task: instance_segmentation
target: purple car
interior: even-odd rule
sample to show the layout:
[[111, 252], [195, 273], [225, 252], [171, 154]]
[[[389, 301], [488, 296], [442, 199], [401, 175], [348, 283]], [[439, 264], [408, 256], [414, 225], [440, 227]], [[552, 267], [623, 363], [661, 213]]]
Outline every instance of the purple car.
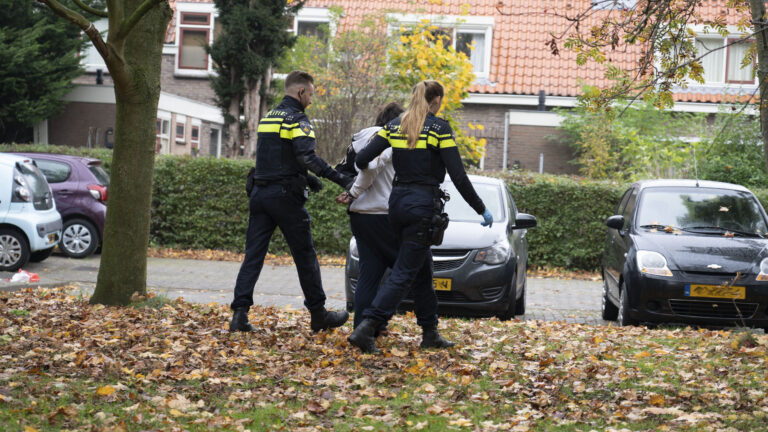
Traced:
[[41, 153], [15, 153], [35, 160], [39, 170], [43, 173], [52, 189], [57, 209], [61, 216], [63, 223], [62, 237], [58, 245], [61, 251], [69, 257], [84, 258], [94, 253], [101, 243], [105, 220], [109, 180], [108, 175], [101, 166], [102, 162], [97, 159], [75, 156]]

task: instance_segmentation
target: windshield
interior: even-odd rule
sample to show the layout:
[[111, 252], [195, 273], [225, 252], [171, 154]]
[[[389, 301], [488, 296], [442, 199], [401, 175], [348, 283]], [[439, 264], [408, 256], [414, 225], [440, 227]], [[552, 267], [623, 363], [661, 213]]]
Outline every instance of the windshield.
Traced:
[[90, 164], [89, 169], [96, 178], [100, 185], [105, 186], [109, 186], [109, 177], [105, 170], [98, 164]]
[[[442, 184], [442, 188], [449, 194], [451, 198], [445, 205], [445, 212], [448, 214], [451, 221], [472, 222], [483, 222], [482, 216], [477, 214], [464, 200], [452, 182], [447, 181]], [[503, 201], [501, 195], [501, 190], [498, 185], [488, 184], [472, 184], [475, 190], [486, 206], [490, 211], [495, 221], [500, 221], [504, 220], [504, 212], [502, 211]]]
[[726, 231], [745, 234], [764, 235], [768, 232], [759, 204], [750, 192], [722, 189], [683, 187], [679, 188], [649, 188], [644, 190], [640, 199], [636, 227], [662, 230], [679, 229], [683, 231], [707, 233], [713, 231], [719, 235]]

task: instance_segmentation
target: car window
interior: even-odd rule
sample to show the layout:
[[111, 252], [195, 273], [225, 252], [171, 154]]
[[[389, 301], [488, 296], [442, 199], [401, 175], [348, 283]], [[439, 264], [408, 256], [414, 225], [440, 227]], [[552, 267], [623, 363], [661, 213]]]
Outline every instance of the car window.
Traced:
[[510, 215], [513, 219], [517, 217], [516, 216], [518, 212], [515, 202], [508, 190], [506, 192], [509, 201], [510, 211]]
[[71, 168], [68, 164], [54, 161], [35, 159], [36, 164], [45, 177], [48, 183], [58, 183], [65, 182], [70, 176], [71, 172]]
[[768, 231], [760, 204], [752, 194], [746, 191], [697, 187], [662, 188], [658, 187], [644, 190], [639, 204], [637, 226], [658, 225], [678, 227], [684, 230], [693, 231], [704, 229], [721, 228], [735, 231], [765, 235]]
[[89, 164], [89, 169], [96, 178], [100, 185], [105, 186], [109, 186], [109, 177], [105, 170], [101, 166], [97, 164]]
[[624, 208], [622, 212], [622, 216], [624, 217], [624, 227], [625, 229], [630, 226], [632, 218], [633, 217], [638, 193], [638, 189], [632, 189], [628, 199]]
[[623, 194], [614, 214], [622, 214], [625, 205], [633, 189], [631, 188], [630, 188]]
[[[447, 181], [441, 186], [452, 198], [445, 204], [445, 212], [448, 214], [451, 221], [472, 222], [480, 222], [484, 219], [479, 215], [465, 202], [452, 182]], [[502, 196], [502, 188], [494, 184], [487, 184], [477, 183], [472, 185], [475, 190], [493, 216], [495, 221], [500, 221], [505, 220], [504, 207]]]

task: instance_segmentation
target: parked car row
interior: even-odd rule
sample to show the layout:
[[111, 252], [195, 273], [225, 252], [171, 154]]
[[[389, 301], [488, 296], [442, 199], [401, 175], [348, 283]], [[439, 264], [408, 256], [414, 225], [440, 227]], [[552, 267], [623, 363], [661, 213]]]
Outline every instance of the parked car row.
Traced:
[[108, 193], [109, 177], [97, 159], [72, 156], [36, 153], [2, 153], [0, 157], [0, 183], [6, 186], [0, 188], [0, 271], [15, 271], [30, 261], [37, 262], [47, 259], [57, 245], [65, 255], [76, 258], [85, 258], [96, 251], [102, 239]]

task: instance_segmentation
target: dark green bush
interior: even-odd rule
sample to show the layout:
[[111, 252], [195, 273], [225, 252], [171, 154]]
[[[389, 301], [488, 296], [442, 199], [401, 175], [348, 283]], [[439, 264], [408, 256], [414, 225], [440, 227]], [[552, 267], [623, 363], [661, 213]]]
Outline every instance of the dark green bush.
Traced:
[[[151, 241], [153, 245], [165, 247], [243, 251], [248, 220], [248, 204], [244, 189], [245, 176], [253, 162], [246, 160], [161, 156], [156, 158], [152, 206]], [[532, 214], [538, 218], [538, 227], [528, 231], [529, 251], [529, 266], [546, 266], [593, 270], [599, 268], [606, 228], [604, 224], [606, 218], [614, 213], [621, 195], [628, 185], [614, 182], [579, 179], [565, 176], [479, 172], [478, 174], [498, 176], [505, 179], [520, 211]], [[322, 192], [311, 194], [307, 207], [313, 222], [313, 236], [318, 253], [345, 255], [351, 234], [345, 207], [335, 203], [334, 198], [342, 189], [326, 180]], [[109, 166], [110, 152], [49, 146], [44, 151], [99, 157]], [[269, 248], [271, 253], [285, 253], [289, 250], [278, 229]], [[764, 206], [768, 205], [768, 189], [752, 189]], [[7, 151], [9, 146], [1, 146], [2, 151]], [[32, 151], [26, 147], [22, 151]]]

